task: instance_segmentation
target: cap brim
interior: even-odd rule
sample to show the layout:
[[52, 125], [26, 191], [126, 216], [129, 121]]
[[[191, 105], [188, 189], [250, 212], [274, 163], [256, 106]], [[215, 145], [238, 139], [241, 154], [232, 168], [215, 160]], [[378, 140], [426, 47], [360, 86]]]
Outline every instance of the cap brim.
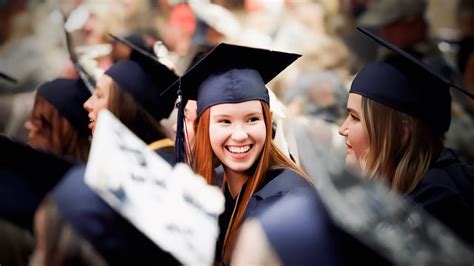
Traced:
[[195, 100], [197, 97], [197, 92], [200, 84], [212, 74], [220, 73], [233, 68], [249, 68], [257, 70], [266, 84], [270, 81], [302, 55], [297, 54], [247, 47], [221, 43], [205, 55], [180, 78], [164, 91], [163, 94], [175, 89], [180, 85], [184, 88], [183, 93], [184, 100]]

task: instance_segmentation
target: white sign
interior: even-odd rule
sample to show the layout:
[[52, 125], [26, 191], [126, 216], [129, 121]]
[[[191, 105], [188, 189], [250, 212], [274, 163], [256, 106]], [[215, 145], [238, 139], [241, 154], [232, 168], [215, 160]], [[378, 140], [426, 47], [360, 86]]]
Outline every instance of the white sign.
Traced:
[[224, 198], [221, 192], [217, 187], [209, 186], [202, 177], [197, 175], [185, 164], [178, 164], [174, 169], [163, 159], [150, 149], [117, 119], [108, 110], [100, 111], [85, 175], [86, 183], [94, 190], [110, 205], [164, 250], [169, 252], [182, 263], [188, 265], [211, 265], [214, 259], [215, 243], [218, 236], [218, 215], [224, 211]]

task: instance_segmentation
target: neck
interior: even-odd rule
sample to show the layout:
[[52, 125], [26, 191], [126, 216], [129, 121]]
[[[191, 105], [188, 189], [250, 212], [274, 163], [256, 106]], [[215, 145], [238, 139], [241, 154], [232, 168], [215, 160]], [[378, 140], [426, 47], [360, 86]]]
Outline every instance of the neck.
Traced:
[[236, 198], [239, 193], [241, 192], [242, 188], [245, 183], [247, 179], [247, 176], [242, 172], [236, 172], [232, 170], [228, 169], [225, 169], [225, 174], [227, 182], [228, 187], [232, 197]]

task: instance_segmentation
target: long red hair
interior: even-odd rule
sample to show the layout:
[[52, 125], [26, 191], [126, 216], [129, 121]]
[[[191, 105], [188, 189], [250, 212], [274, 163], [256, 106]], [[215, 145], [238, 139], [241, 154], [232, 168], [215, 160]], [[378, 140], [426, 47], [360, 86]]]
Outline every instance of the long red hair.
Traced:
[[[292, 161], [277, 148], [272, 140], [272, 122], [271, 113], [268, 103], [261, 102], [266, 130], [266, 137], [261, 154], [252, 167], [247, 172], [246, 188], [239, 197], [238, 206], [230, 221], [225, 237], [223, 250], [221, 254], [224, 262], [228, 263], [241, 225], [242, 225], [248, 204], [252, 195], [261, 188], [266, 175], [267, 171], [273, 168], [289, 168], [298, 173], [311, 183], [306, 174]], [[211, 147], [209, 130], [210, 120], [210, 112], [208, 107], [198, 119], [194, 141], [193, 154], [193, 167], [196, 173], [204, 177], [208, 184], [215, 185], [217, 184], [215, 173], [215, 168], [220, 164]], [[225, 188], [226, 179], [222, 181], [223, 189]]]

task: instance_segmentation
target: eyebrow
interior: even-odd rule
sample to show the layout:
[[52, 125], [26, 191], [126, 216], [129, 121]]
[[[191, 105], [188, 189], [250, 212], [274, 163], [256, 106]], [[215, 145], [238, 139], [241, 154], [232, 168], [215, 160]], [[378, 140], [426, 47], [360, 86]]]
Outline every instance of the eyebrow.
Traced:
[[252, 112], [254, 113], [250, 113], [246, 115], [247, 117], [250, 116], [259, 115], [263, 115], [263, 113], [261, 112]]
[[[231, 117], [234, 115], [226, 114], [218, 114], [211, 116], [213, 117], [224, 118]], [[254, 116], [259, 115], [263, 115], [263, 113], [261, 112], [254, 112], [246, 114], [245, 113], [244, 117]]]
[[359, 113], [355, 110], [351, 108], [348, 107], [347, 110], [349, 113], [353, 113], [357, 115], [359, 115]]

